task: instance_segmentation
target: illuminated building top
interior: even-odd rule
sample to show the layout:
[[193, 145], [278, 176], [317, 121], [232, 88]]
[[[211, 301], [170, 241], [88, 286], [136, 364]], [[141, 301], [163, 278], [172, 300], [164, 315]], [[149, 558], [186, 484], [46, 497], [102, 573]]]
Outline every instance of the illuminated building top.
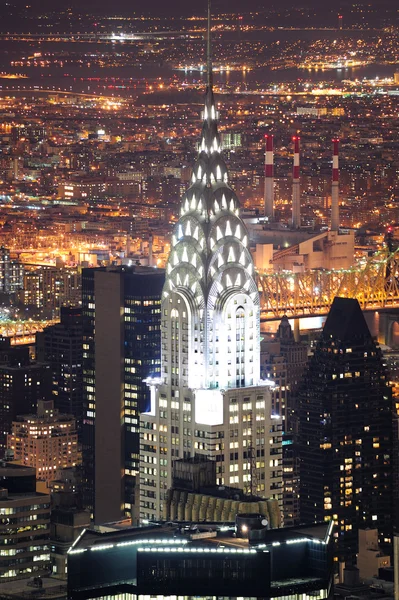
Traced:
[[254, 277], [254, 265], [248, 245], [248, 233], [239, 213], [239, 201], [230, 186], [227, 169], [221, 153], [221, 145], [217, 127], [218, 117], [212, 87], [212, 79], [209, 74], [198, 157], [193, 168], [190, 187], [183, 196], [178, 221], [173, 234], [171, 251], [168, 259], [165, 284], [162, 297], [162, 383], [180, 387], [201, 388], [217, 388], [240, 387], [257, 384], [259, 379], [259, 296]]

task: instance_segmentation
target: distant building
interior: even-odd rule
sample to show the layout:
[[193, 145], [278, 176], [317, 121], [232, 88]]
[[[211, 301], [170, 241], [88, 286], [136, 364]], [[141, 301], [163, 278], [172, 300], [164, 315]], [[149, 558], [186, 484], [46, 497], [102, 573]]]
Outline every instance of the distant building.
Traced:
[[249, 515], [243, 515], [235, 527], [227, 527], [222, 524], [209, 524], [193, 523], [191, 529], [157, 523], [151, 526], [102, 533], [87, 529], [71, 548], [68, 554], [68, 598], [75, 600], [102, 598], [109, 600], [132, 600], [154, 596], [161, 600], [172, 597], [208, 599], [217, 597], [232, 598], [281, 598], [285, 600], [296, 600], [300, 598], [328, 599], [332, 596], [333, 576], [331, 522], [284, 529], [266, 529]]
[[76, 268], [48, 266], [38, 266], [25, 270], [23, 288], [18, 294], [18, 298], [23, 304], [33, 306], [37, 308], [47, 309], [49, 316], [59, 314], [62, 305], [78, 305], [80, 300], [81, 292], [81, 277]]
[[18, 415], [36, 413], [38, 400], [47, 400], [51, 398], [51, 372], [50, 365], [38, 362], [33, 364], [29, 359], [29, 347], [13, 347], [10, 343], [10, 338], [0, 340], [0, 456], [5, 452], [7, 440], [7, 434], [11, 433], [12, 423]]
[[36, 484], [35, 469], [3, 462], [0, 468], [0, 581], [33, 576], [48, 573], [50, 566], [50, 547], [49, 543], [50, 531], [50, 495], [36, 493]]
[[338, 558], [353, 563], [358, 549], [358, 528], [376, 528], [382, 550], [392, 543], [394, 501], [393, 476], [393, 413], [392, 392], [380, 349], [371, 336], [357, 299], [335, 298], [320, 338], [306, 370], [299, 392], [300, 490], [300, 508], [301, 522], [309, 523], [332, 518], [335, 524], [336, 552]]
[[51, 365], [52, 379], [52, 394], [55, 408], [62, 413], [73, 415], [77, 421], [78, 430], [81, 430], [83, 418], [82, 396], [83, 392], [82, 381], [82, 364], [83, 358], [82, 335], [82, 308], [72, 307], [61, 307], [60, 315], [61, 319], [60, 323], [47, 327], [41, 332], [36, 335], [36, 357], [41, 362], [46, 362]]
[[242, 134], [237, 132], [221, 132], [221, 138], [222, 148], [227, 150], [235, 148], [241, 147], [242, 143]]
[[21, 464], [35, 468], [37, 480], [46, 482], [48, 484], [53, 480], [57, 469], [73, 467], [79, 464], [78, 441], [75, 418], [71, 415], [60, 414], [53, 406], [53, 401], [39, 401], [38, 401], [37, 414], [32, 414], [20, 416], [12, 423], [12, 431], [7, 437], [7, 449], [12, 450], [14, 454], [14, 460]]
[[76, 179], [71, 179], [68, 181], [61, 183], [58, 188], [58, 197], [71, 200], [98, 197], [105, 197], [107, 188], [106, 179], [102, 177], [90, 177], [82, 178]]
[[23, 281], [24, 269], [23, 264], [17, 261], [11, 260], [10, 255], [10, 250], [1, 245], [0, 250], [0, 292], [8, 294], [14, 293], [23, 288]]
[[399, 71], [396, 71], [394, 74], [394, 80], [395, 84], [399, 84]]
[[134, 512], [136, 478], [139, 471], [139, 413], [150, 406], [149, 390], [144, 380], [149, 377], [156, 377], [160, 375], [161, 317], [161, 292], [164, 281], [164, 271], [147, 267], [110, 267], [83, 270], [83, 409], [83, 465], [85, 497], [85, 505], [93, 511], [96, 523], [115, 521]]
[[345, 116], [345, 109], [342, 107], [334, 107], [330, 108], [326, 107], [314, 107], [316, 106], [300, 107], [298, 106], [296, 110], [298, 115], [303, 116], [307, 116], [315, 118], [320, 118], [320, 117], [329, 115], [334, 116]]
[[288, 319], [285, 315], [281, 321], [275, 336], [261, 341], [261, 374], [264, 379], [269, 379], [275, 382], [276, 386], [271, 389], [273, 406], [273, 410], [282, 417], [283, 443], [282, 461], [283, 465], [283, 513], [285, 526], [293, 525], [299, 522], [299, 467], [298, 444], [298, 423], [297, 390], [308, 361], [307, 346], [299, 341], [295, 341], [294, 334]]
[[[312, 269], [325, 269], [329, 270], [344, 269], [350, 268], [354, 263], [354, 231], [345, 232], [340, 232], [328, 231], [312, 237], [288, 248], [274, 252], [272, 262], [275, 271], [282, 270], [288, 270], [300, 272]], [[262, 265], [257, 263], [258, 268], [262, 268]]]

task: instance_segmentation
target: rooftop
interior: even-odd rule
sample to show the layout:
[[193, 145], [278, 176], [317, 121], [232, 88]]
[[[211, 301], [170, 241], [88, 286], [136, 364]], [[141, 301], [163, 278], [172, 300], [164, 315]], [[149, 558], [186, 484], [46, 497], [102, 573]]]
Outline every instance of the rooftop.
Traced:
[[136, 527], [114, 531], [102, 532], [91, 529], [86, 529], [71, 547], [70, 553], [79, 553], [88, 550], [100, 550], [122, 545], [147, 545], [151, 543], [154, 547], [158, 545], [183, 545], [189, 548], [206, 548], [251, 550], [255, 551], [257, 547], [277, 546], [284, 543], [289, 544], [310, 541], [324, 544], [329, 542], [332, 527], [330, 523], [326, 522], [280, 529], [263, 530], [262, 539], [247, 539], [235, 537], [235, 524], [207, 523], [198, 523], [154, 522], [148, 526]]

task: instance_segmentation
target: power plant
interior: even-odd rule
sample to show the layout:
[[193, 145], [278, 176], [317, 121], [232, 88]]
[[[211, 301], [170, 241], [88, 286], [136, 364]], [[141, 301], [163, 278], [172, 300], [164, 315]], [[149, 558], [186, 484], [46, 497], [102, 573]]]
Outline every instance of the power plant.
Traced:
[[292, 137], [293, 149], [292, 184], [292, 204], [290, 222], [278, 221], [274, 193], [275, 176], [274, 165], [274, 136], [268, 133], [265, 138], [264, 218], [248, 217], [245, 221], [251, 233], [251, 238], [256, 245], [255, 256], [255, 264], [259, 271], [290, 271], [300, 273], [310, 269], [322, 269], [333, 270], [350, 268], [354, 262], [354, 231], [339, 228], [339, 141], [336, 137], [332, 141], [332, 171], [330, 228], [316, 232], [308, 227], [302, 225], [301, 181], [300, 164], [300, 137], [296, 135]]

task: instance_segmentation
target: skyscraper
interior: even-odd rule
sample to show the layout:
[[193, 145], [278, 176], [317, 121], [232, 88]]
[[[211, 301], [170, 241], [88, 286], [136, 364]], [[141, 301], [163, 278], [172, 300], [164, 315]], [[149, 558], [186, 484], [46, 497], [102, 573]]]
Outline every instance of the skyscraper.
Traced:
[[83, 413], [82, 396], [82, 307], [61, 307], [61, 322], [45, 328], [43, 332], [39, 332], [36, 337], [36, 349], [38, 361], [50, 363], [53, 379], [52, 392], [55, 408], [62, 413], [71, 414], [76, 417], [79, 433], [81, 429]]
[[6, 449], [7, 434], [11, 433], [12, 421], [16, 419], [17, 415], [36, 412], [38, 400], [48, 400], [51, 396], [51, 374], [50, 365], [38, 362], [34, 363], [29, 360], [29, 347], [23, 346], [15, 347], [10, 345], [10, 338], [0, 338], [0, 458]]
[[161, 293], [164, 280], [164, 271], [146, 267], [102, 267], [97, 269], [84, 269], [82, 280], [83, 342], [83, 468], [85, 505], [93, 511], [96, 524], [116, 520], [134, 512], [135, 483], [139, 468], [139, 411], [147, 409], [149, 401], [149, 390], [143, 380], [150, 376], [160, 376], [160, 347]]
[[166, 490], [171, 487], [172, 463], [176, 458], [187, 458], [197, 453], [204, 454], [216, 461], [217, 482], [244, 487], [248, 491], [281, 499], [281, 418], [271, 415], [271, 397], [269, 389], [260, 379], [260, 303], [247, 231], [239, 213], [239, 201], [230, 186], [226, 165], [222, 157], [217, 125], [218, 115], [213, 94], [209, 36], [210, 18], [208, 10], [208, 82], [198, 156], [192, 172], [191, 185], [182, 198], [180, 217], [174, 231], [162, 295], [162, 346], [161, 377], [150, 382], [152, 395], [151, 410], [141, 418], [140, 487], [140, 516], [152, 519], [160, 517]]
[[357, 299], [335, 298], [319, 341], [307, 368], [299, 394], [300, 468], [300, 513], [302, 522], [312, 522], [333, 518], [335, 525], [337, 557], [352, 562], [357, 552], [358, 527], [378, 528], [380, 541], [383, 546], [392, 541], [393, 485], [392, 461], [393, 435], [392, 395], [388, 377], [382, 362], [381, 350], [372, 339]]
[[287, 316], [283, 316], [275, 336], [261, 340], [261, 374], [278, 384], [272, 389], [272, 400], [274, 411], [282, 416], [283, 420], [283, 501], [284, 525], [289, 526], [299, 522], [299, 461], [297, 445], [298, 439], [298, 415], [296, 394], [298, 386], [307, 363], [307, 347], [299, 341], [295, 341], [295, 337]]

